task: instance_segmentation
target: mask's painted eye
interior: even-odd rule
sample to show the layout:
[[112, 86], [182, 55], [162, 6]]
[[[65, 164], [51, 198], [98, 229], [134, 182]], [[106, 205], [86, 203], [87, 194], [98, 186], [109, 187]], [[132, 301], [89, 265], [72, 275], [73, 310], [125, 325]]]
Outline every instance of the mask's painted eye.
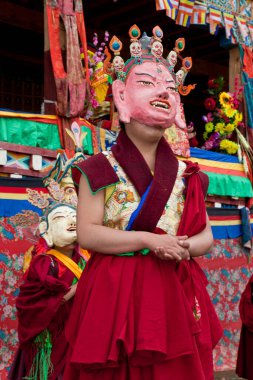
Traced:
[[173, 87], [167, 87], [166, 89], [171, 92], [176, 93], [178, 91], [177, 88]]
[[145, 86], [153, 86], [153, 83], [149, 81], [138, 81], [138, 83], [143, 84]]

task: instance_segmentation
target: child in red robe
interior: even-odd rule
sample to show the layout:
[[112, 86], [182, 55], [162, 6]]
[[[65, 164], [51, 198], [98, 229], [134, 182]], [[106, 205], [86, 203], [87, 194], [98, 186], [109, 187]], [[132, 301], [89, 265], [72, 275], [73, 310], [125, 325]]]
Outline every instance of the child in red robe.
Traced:
[[41, 380], [54, 380], [62, 378], [68, 344], [65, 337], [64, 330], [66, 322], [69, 316], [77, 284], [87, 260], [81, 253], [76, 243], [76, 209], [68, 204], [60, 204], [56, 203], [48, 209], [44, 219], [40, 224], [40, 230], [47, 247], [33, 257], [29, 267], [24, 276], [24, 282], [20, 288], [20, 292], [16, 302], [18, 323], [19, 348], [9, 375], [10, 380], [32, 379]]

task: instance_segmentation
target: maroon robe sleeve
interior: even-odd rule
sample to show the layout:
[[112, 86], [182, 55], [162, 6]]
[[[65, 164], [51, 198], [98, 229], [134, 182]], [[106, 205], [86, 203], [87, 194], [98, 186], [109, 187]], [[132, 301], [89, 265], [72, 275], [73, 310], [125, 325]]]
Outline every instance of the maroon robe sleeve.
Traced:
[[20, 288], [20, 292], [16, 302], [18, 317], [18, 334], [21, 347], [29, 343], [42, 331], [47, 328], [61, 305], [64, 294], [68, 291], [70, 284], [57, 278], [57, 274], [54, 274], [54, 266], [52, 266], [53, 261], [50, 256], [42, 254], [34, 257], [31, 263], [24, 283]]
[[206, 209], [205, 202], [204, 198], [208, 187], [208, 178], [206, 174], [200, 172], [198, 164], [188, 161], [186, 161], [187, 166], [184, 175], [186, 183], [186, 196], [184, 208], [177, 234], [181, 236], [182, 235], [186, 235], [190, 237], [199, 233], [206, 227]]
[[100, 153], [93, 156], [86, 160], [81, 161], [79, 164], [72, 166], [72, 177], [77, 190], [78, 191], [79, 182], [80, 182], [81, 175], [84, 175], [88, 181], [91, 190], [94, 194], [101, 189], [118, 182], [119, 179], [114, 170], [107, 159], [103, 153]]

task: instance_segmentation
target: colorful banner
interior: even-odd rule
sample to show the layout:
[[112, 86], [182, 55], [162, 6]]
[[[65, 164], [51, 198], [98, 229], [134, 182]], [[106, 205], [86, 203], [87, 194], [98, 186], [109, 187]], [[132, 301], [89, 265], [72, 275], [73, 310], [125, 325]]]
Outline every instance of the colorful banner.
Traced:
[[42, 180], [34, 178], [30, 179], [23, 179], [0, 178], [0, 244], [1, 248], [0, 257], [0, 287], [1, 291], [0, 304], [0, 312], [1, 316], [0, 325], [0, 355], [1, 359], [0, 368], [0, 380], [7, 380], [7, 374], [13, 361], [15, 353], [18, 347], [17, 324], [17, 320], [15, 303], [19, 288], [22, 282], [23, 270], [23, 258], [25, 253], [35, 244], [38, 239], [38, 224], [41, 213], [40, 209], [32, 205], [28, 200], [27, 188], [39, 191], [44, 193], [48, 191], [44, 188]]
[[[250, 217], [248, 221], [245, 220], [245, 214], [241, 208], [241, 210], [236, 208], [232, 209], [224, 208], [207, 208], [207, 212], [209, 217], [210, 222], [214, 239], [230, 239], [237, 238], [246, 234], [250, 235], [247, 240], [252, 240], [253, 224], [253, 213]], [[246, 210], [246, 208], [243, 209]]]
[[179, 9], [178, 7], [178, 12], [176, 20], [176, 24], [181, 25], [187, 27], [189, 27], [191, 22], [191, 17], [193, 13], [193, 9], [195, 0], [180, 0]]
[[[251, 15], [252, 13], [252, 5], [245, 1], [240, 0], [239, 3], [234, 0], [227, 2], [219, 0], [203, 0], [197, 4], [194, 4], [195, 0], [156, 0], [156, 10], [165, 10], [167, 16], [176, 21], [177, 24], [188, 27], [192, 24], [201, 25], [210, 24], [210, 33], [214, 35], [217, 33], [220, 26], [225, 27], [226, 34], [226, 38], [231, 40], [232, 43], [243, 43], [251, 47], [253, 43], [253, 25], [249, 23], [252, 19]], [[237, 23], [235, 25], [234, 20], [236, 16]], [[238, 34], [240, 34], [240, 39], [238, 35]]]
[[204, 25], [206, 24], [206, 17], [207, 7], [203, 5], [201, 5], [195, 4], [193, 9], [193, 13], [191, 19], [191, 24]]
[[179, 3], [179, 0], [157, 0], [156, 3], [156, 9], [159, 10], [166, 10], [166, 15], [172, 19], [175, 20], [177, 16]]
[[253, 197], [253, 191], [251, 183], [244, 171], [243, 164], [239, 163], [238, 157], [200, 149], [198, 148], [190, 148], [191, 155], [190, 160], [199, 164], [201, 170], [202, 170], [209, 176], [209, 181], [208, 194], [218, 196], [228, 196], [242, 198]]
[[165, 9], [163, 0], [156, 0], [156, 10], [164, 10]]
[[174, 3], [176, 3], [175, 1], [172, 0], [170, 1], [171, 5], [173, 6], [168, 9], [166, 9], [166, 15], [171, 18], [171, 19], [176, 20], [178, 12], [178, 9], [175, 5], [174, 7]]
[[250, 40], [249, 31], [246, 20], [242, 17], [240, 16], [236, 16], [236, 19], [240, 34], [241, 34], [241, 38], [246, 42], [247, 42], [247, 46], [250, 42]]
[[224, 23], [225, 25], [225, 30], [227, 39], [232, 38], [233, 40], [232, 32], [234, 17], [233, 15], [229, 13], [223, 12]]
[[220, 24], [221, 26], [222, 18], [221, 11], [217, 9], [211, 8], [209, 10], [209, 17], [210, 33], [214, 35], [216, 35], [218, 31]]

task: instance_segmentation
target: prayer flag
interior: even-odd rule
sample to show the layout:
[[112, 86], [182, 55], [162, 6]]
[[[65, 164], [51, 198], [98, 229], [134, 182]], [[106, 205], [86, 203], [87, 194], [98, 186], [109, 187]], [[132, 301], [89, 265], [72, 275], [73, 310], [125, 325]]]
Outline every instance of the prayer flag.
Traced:
[[190, 27], [191, 17], [193, 13], [193, 9], [195, 0], [180, 0], [179, 9], [178, 7], [178, 12], [176, 20], [176, 24], [183, 25], [181, 26]]
[[232, 38], [233, 41], [234, 39], [233, 35], [232, 37], [232, 32], [234, 17], [233, 15], [229, 13], [223, 12], [224, 21], [225, 25], [226, 37], [229, 38], [227, 39]]
[[175, 20], [177, 16], [178, 10], [179, 0], [163, 0], [163, 4], [164, 8], [162, 9], [166, 9], [166, 15], [172, 19]]
[[206, 23], [206, 15], [207, 7], [203, 5], [199, 5], [195, 4], [193, 9], [193, 13], [191, 19], [191, 24], [205, 25]]
[[165, 10], [166, 9], [164, 3], [164, 1], [162, 0], [156, 0], [156, 10]]
[[209, 11], [209, 17], [210, 33], [214, 35], [215, 34], [218, 32], [218, 29], [221, 23], [222, 18], [221, 15], [221, 11], [217, 9], [213, 8], [210, 8]]
[[240, 16], [236, 16], [237, 26], [238, 24], [239, 31], [243, 40], [248, 44], [250, 41], [249, 30], [246, 21], [243, 17]]

